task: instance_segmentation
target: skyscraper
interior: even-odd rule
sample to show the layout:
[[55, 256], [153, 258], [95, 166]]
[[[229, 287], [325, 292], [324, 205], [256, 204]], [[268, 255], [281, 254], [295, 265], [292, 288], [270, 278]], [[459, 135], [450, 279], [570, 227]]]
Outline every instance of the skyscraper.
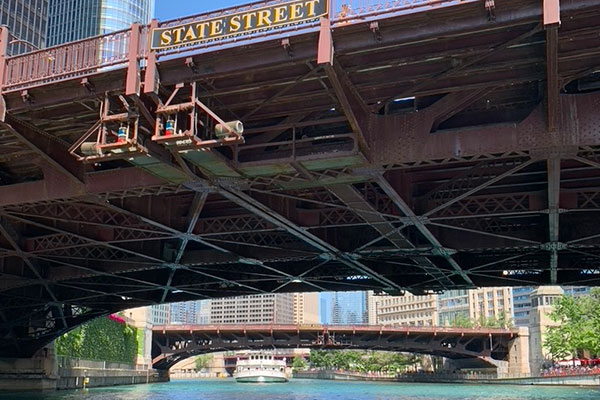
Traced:
[[86, 38], [129, 28], [132, 23], [137, 22], [143, 24], [149, 23], [154, 11], [154, 0], [49, 0], [47, 46], [53, 46]]
[[48, 12], [48, 0], [2, 0], [0, 3], [0, 25], [7, 25], [12, 38], [13, 44], [9, 46], [9, 54], [13, 55], [43, 47], [46, 41], [46, 35]]
[[345, 324], [366, 324], [368, 321], [367, 298], [367, 292], [325, 292], [320, 294], [321, 310], [321, 322], [325, 324], [332, 324], [336, 325]]

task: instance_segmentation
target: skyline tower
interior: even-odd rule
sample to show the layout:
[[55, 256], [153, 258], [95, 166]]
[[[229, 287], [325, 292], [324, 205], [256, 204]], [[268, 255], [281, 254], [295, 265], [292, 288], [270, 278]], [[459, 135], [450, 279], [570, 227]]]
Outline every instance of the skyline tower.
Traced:
[[13, 43], [8, 49], [10, 55], [13, 55], [41, 48], [45, 45], [48, 17], [48, 0], [2, 0], [0, 3], [0, 26], [4, 25], [8, 26], [9, 32], [12, 37]]
[[49, 0], [48, 24], [46, 45], [49, 47], [90, 37], [130, 28], [132, 23], [149, 24], [154, 12], [154, 0]]

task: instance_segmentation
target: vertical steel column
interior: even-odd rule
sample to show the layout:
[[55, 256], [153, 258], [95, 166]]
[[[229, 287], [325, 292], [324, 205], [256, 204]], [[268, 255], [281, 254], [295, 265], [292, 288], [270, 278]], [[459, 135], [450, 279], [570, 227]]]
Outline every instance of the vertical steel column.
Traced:
[[331, 29], [331, 3], [332, 2], [328, 1], [328, 15], [325, 17], [321, 17], [320, 22], [320, 30], [318, 46], [317, 60], [317, 64], [333, 64], [333, 56], [334, 52]]
[[[156, 64], [157, 62], [157, 56], [156, 52], [151, 49], [149, 44], [148, 52], [145, 75], [144, 80], [144, 93], [158, 93], [158, 86], [157, 82], [158, 78], [158, 73]], [[152, 33], [154, 29], [158, 28], [158, 20], [153, 19], [149, 27], [148, 32], [148, 43], [151, 43]]]
[[4, 26], [0, 26], [0, 121], [5, 121], [6, 108], [3, 96], [2, 95], [3, 87], [6, 81], [6, 71], [8, 51], [9, 35], [9, 31], [8, 27], [3, 25]]
[[560, 247], [559, 238], [560, 201], [560, 184], [561, 162], [560, 158], [556, 157], [550, 157], [547, 162], [548, 190], [548, 212], [549, 244], [548, 248], [550, 252], [550, 276], [551, 284], [554, 285], [557, 283], [558, 257], [558, 251]]
[[560, 93], [558, 55], [558, 30], [560, 23], [560, 4], [559, 0], [543, 0], [543, 21], [546, 32], [546, 51], [547, 73], [547, 127], [549, 132], [556, 132], [559, 126], [560, 106]]
[[127, 74], [125, 93], [127, 96], [134, 95], [139, 95], [140, 89], [139, 62], [140, 27], [140, 25], [136, 23], [131, 25], [131, 31], [129, 41], [128, 65]]

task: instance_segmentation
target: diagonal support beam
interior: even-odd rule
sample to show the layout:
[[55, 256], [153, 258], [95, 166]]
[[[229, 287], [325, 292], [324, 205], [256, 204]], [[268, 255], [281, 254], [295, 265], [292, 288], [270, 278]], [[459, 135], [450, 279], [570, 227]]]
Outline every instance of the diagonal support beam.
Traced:
[[413, 220], [415, 226], [419, 231], [431, 244], [438, 253], [439, 255], [443, 257], [463, 280], [466, 286], [475, 287], [475, 284], [462, 268], [445, 249], [439, 241], [425, 225], [422, 219], [418, 217], [383, 175], [378, 174], [374, 177], [376, 182], [394, 203], [405, 215]]
[[367, 154], [368, 146], [366, 138], [367, 132], [367, 125], [369, 116], [367, 107], [356, 89], [355, 89], [347, 76], [341, 68], [338, 63], [333, 64], [324, 64], [325, 71], [337, 97], [344, 113], [347, 117], [353, 131], [357, 136], [360, 148]]
[[466, 60], [455, 66], [440, 72], [432, 77], [431, 79], [425, 79], [415, 85], [408, 90], [406, 90], [385, 100], [380, 104], [373, 106], [378, 109], [379, 109], [397, 98], [403, 98], [411, 96], [416, 92], [428, 86], [433, 82], [438, 81], [451, 76], [462, 71], [467, 68], [480, 62], [508, 48], [521, 42], [525, 39], [539, 32], [542, 28], [542, 24], [538, 24], [532, 29], [521, 34], [516, 37], [491, 48], [484, 53]]
[[[328, 188], [332, 193], [353, 210], [364, 220], [368, 223], [381, 235], [380, 239], [386, 238], [398, 249], [414, 249], [416, 246], [404, 237], [397, 228], [385, 218], [382, 215], [378, 214], [376, 209], [365, 199], [363, 195], [350, 185], [333, 185]], [[429, 274], [437, 280], [442, 287], [448, 288], [454, 285], [448, 278], [429, 258], [422, 256], [410, 257], [415, 261], [416, 265], [424, 269], [427, 274]]]
[[431, 130], [433, 132], [437, 131], [440, 124], [449, 119], [471, 105], [483, 96], [494, 89], [490, 87], [481, 88], [455, 92], [448, 94], [426, 109], [426, 112], [430, 112], [434, 113]]
[[[559, 213], [560, 181], [561, 160], [558, 158], [553, 157], [548, 159], [547, 163], [548, 177], [548, 215], [549, 237], [549, 242], [552, 244], [558, 244], [559, 240]], [[551, 276], [551, 284], [555, 285], [557, 282], [558, 259], [557, 246], [551, 246], [550, 270]]]
[[62, 305], [52, 289], [46, 280], [42, 275], [39, 267], [36, 262], [30, 259], [21, 247], [19, 235], [13, 227], [6, 219], [5, 216], [0, 214], [0, 232], [14, 249], [19, 255], [25, 264], [32, 272], [48, 294], [57, 309], [65, 329], [69, 326], [63, 312]]
[[535, 160], [530, 159], [503, 173], [498, 175], [482, 184], [461, 194], [454, 198], [426, 212], [423, 216], [426, 217], [430, 216], [445, 208], [446, 208], [459, 201], [474, 194], [519, 171], [534, 163]]
[[45, 161], [55, 170], [59, 172], [78, 185], [82, 185], [84, 173], [84, 166], [76, 161], [76, 159], [69, 154], [67, 146], [63, 146], [57, 139], [30, 124], [15, 118], [10, 115], [6, 115], [5, 121], [0, 121], [0, 126], [8, 130], [9, 132], [33, 151]]
[[325, 256], [333, 258], [362, 274], [367, 276], [383, 285], [385, 289], [392, 291], [400, 291], [404, 289], [387, 278], [380, 275], [359, 261], [342, 252], [334, 246], [328, 243], [305, 229], [298, 226], [250, 196], [240, 191], [225, 188], [221, 188], [219, 192], [222, 196], [243, 207], [249, 211], [261, 217], [322, 252]]
[[[196, 192], [192, 204], [190, 208], [191, 212], [189, 218], [188, 226], [186, 232], [187, 235], [182, 238], [175, 259], [174, 264], [179, 264], [189, 241], [189, 234], [191, 234], [198, 220], [207, 199], [209, 193], [202, 193]], [[173, 267], [172, 268], [164, 288], [160, 303], [164, 303], [170, 289], [173, 278], [176, 272], [177, 268]]]

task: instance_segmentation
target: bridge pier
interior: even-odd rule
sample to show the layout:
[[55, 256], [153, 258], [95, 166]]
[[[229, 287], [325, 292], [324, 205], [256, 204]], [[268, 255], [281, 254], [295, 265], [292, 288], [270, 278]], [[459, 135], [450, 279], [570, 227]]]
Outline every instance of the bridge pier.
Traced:
[[529, 329], [526, 327], [518, 327], [518, 336], [512, 341], [509, 352], [508, 365], [508, 378], [531, 376], [531, 372], [529, 360]]
[[32, 358], [0, 358], [0, 391], [48, 390], [57, 388], [58, 370], [55, 350], [53, 344], [50, 344], [41, 349]]

